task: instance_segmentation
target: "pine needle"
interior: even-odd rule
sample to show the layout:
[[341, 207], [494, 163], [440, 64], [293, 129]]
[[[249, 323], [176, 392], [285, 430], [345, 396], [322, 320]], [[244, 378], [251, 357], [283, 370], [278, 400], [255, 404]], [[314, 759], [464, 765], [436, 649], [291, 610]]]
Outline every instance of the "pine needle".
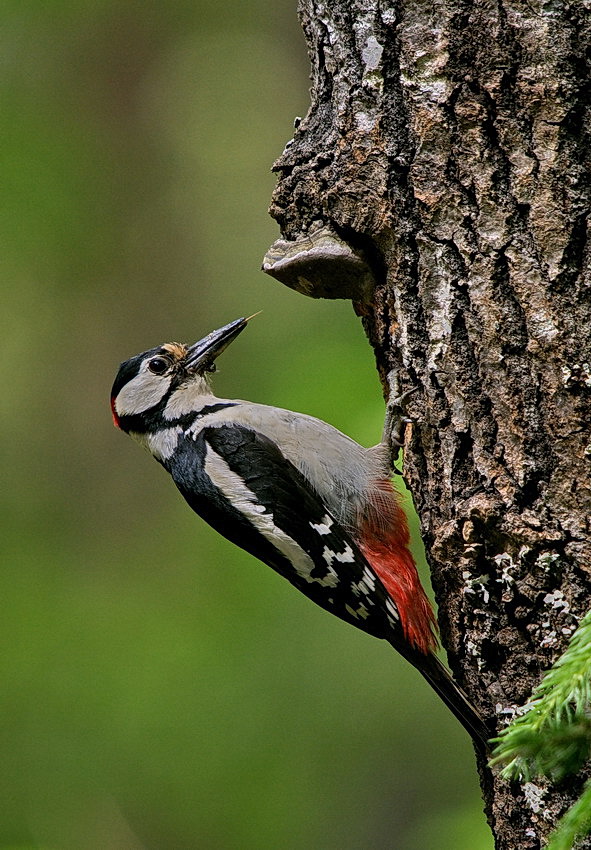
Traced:
[[[591, 612], [588, 612], [573, 635], [567, 649], [543, 678], [540, 684], [534, 691], [524, 713], [514, 719], [497, 739], [490, 765], [505, 764], [501, 774], [504, 778], [528, 781], [537, 776], [543, 775], [556, 782], [568, 775], [576, 773], [588, 758], [591, 746]], [[591, 833], [591, 779], [585, 786], [581, 795], [561, 819], [551, 837], [546, 850], [571, 850], [576, 839]]]
[[546, 850], [571, 850], [576, 839], [591, 832], [591, 779], [585, 785], [582, 794], [561, 819], [556, 829], [550, 837]]
[[496, 746], [491, 764], [506, 763], [501, 775], [507, 778], [529, 779], [542, 773], [555, 781], [577, 771], [589, 754], [591, 739], [591, 611], [583, 619], [573, 636], [567, 649], [543, 678], [521, 716], [515, 718], [496, 740]]

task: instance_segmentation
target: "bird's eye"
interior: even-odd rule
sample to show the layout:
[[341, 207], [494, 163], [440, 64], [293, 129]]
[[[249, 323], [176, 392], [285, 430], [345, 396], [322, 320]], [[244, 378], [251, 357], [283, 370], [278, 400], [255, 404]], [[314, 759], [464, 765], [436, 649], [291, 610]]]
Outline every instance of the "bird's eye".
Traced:
[[170, 362], [166, 358], [162, 357], [154, 357], [149, 361], [148, 366], [149, 369], [153, 374], [160, 375], [164, 374], [170, 366]]

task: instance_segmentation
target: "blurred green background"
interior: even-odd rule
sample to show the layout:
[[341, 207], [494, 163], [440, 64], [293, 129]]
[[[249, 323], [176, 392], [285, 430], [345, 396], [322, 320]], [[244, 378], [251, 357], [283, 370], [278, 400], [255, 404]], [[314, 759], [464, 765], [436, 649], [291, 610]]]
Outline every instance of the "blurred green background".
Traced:
[[379, 439], [383, 406], [372, 354], [349, 303], [308, 301], [259, 272], [262, 255], [279, 233], [266, 211], [275, 180], [269, 170], [308, 104], [307, 60], [293, 2], [184, 0], [165, 3], [124, 0], [7, 0], [2, 4], [1, 151], [3, 519], [2, 539], [0, 848], [47, 850], [228, 850], [268, 848], [490, 850], [469, 739], [420, 678], [390, 648], [318, 610], [268, 569], [219, 538], [189, 511], [163, 471], [111, 425], [107, 394], [120, 360], [170, 338], [190, 342], [238, 316], [264, 310], [220, 363], [217, 391], [302, 410], [327, 419], [366, 445]]

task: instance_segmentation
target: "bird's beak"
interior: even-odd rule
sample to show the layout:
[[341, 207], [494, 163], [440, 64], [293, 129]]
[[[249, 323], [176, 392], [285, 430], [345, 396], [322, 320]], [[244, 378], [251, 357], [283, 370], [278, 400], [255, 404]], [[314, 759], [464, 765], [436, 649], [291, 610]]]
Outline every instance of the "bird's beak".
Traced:
[[192, 345], [188, 349], [184, 365], [189, 373], [205, 372], [211, 368], [215, 360], [242, 331], [253, 316], [246, 318], [240, 318], [210, 333], [206, 337]]

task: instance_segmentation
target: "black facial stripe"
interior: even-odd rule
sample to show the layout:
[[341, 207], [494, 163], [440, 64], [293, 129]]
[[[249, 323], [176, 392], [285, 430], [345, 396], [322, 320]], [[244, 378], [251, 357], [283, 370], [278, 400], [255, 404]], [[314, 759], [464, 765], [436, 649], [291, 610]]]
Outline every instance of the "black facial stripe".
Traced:
[[237, 406], [238, 402], [221, 402], [216, 404], [208, 405], [204, 406], [200, 411], [195, 414], [192, 414], [194, 417], [192, 421], [196, 421], [206, 416], [231, 407]]
[[236, 406], [237, 402], [222, 402], [205, 406], [197, 411], [193, 411], [173, 419], [165, 418], [163, 413], [166, 406], [174, 389], [170, 389], [165, 395], [161, 401], [150, 410], [136, 414], [120, 417], [119, 421], [121, 429], [127, 432], [141, 433], [154, 432], [160, 429], [180, 426], [183, 430], [187, 430], [198, 420], [206, 416], [231, 407]]
[[[169, 427], [180, 426], [183, 430], [187, 430], [197, 421], [209, 415], [228, 408], [236, 406], [237, 402], [220, 402], [215, 404], [207, 405], [197, 411], [192, 411], [179, 417], [173, 419], [163, 418], [161, 423], [165, 427]], [[170, 392], [167, 397], [167, 401], [171, 394]]]
[[[235, 403], [223, 403], [208, 405], [198, 411], [193, 411], [171, 420], [163, 418], [163, 412], [172, 395], [186, 376], [183, 370], [182, 362], [175, 364], [170, 385], [164, 395], [151, 409], [135, 414], [118, 416], [119, 427], [126, 432], [145, 433], [164, 427], [171, 427], [177, 425], [185, 429], [189, 427], [198, 419], [233, 405]], [[115, 400], [123, 388], [138, 375], [143, 363], [157, 356], [161, 356], [170, 362], [171, 358], [170, 351], [162, 346], [158, 346], [148, 350], [125, 361], [121, 364], [111, 390], [111, 398]]]

